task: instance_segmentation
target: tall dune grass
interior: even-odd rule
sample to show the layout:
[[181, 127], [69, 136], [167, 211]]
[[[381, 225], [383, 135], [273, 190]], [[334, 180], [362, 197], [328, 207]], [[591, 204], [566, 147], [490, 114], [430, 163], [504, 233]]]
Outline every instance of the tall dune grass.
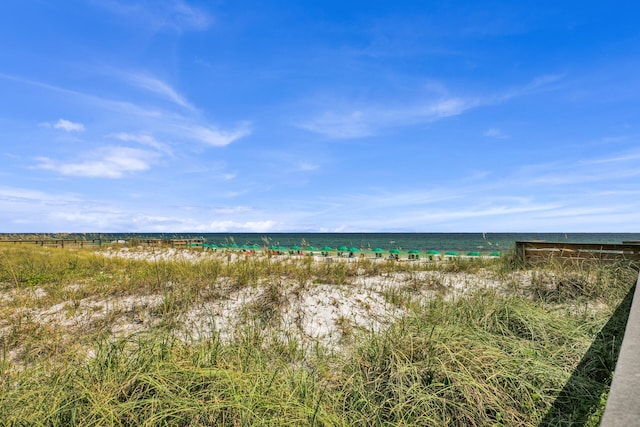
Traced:
[[[602, 342], [599, 352], [584, 364], [585, 356], [599, 339], [599, 335], [635, 281], [638, 272], [626, 265], [532, 266], [530, 286], [514, 283], [501, 290], [483, 289], [454, 296], [430, 283], [420, 283], [413, 272], [424, 270], [473, 273], [488, 269], [508, 283], [513, 272], [523, 272], [513, 260], [456, 260], [446, 263], [375, 263], [367, 260], [351, 263], [313, 263], [308, 258], [293, 262], [254, 257], [229, 263], [224, 257], [193, 263], [183, 260], [150, 262], [105, 258], [90, 251], [0, 247], [0, 291], [7, 296], [0, 309], [0, 418], [0, 425], [95, 425], [346, 426], [454, 425], [458, 426], [567, 425], [581, 417], [588, 424], [597, 425], [602, 404], [577, 409], [575, 402], [604, 401], [616, 355], [614, 340], [621, 338], [625, 324], [617, 325], [615, 335]], [[433, 298], [417, 303], [408, 297], [407, 313], [382, 332], [354, 331], [353, 343], [340, 352], [270, 327], [282, 304], [281, 286], [352, 285], [358, 276], [407, 274], [414, 280], [403, 292], [415, 292], [422, 287], [437, 288]], [[162, 294], [162, 303], [153, 310], [162, 321], [145, 331], [123, 337], [108, 333], [108, 319], [90, 329], [71, 331], [40, 324], [22, 312], [97, 295], [141, 295]], [[246, 287], [263, 289], [258, 305], [227, 342], [217, 334], [201, 340], [186, 340], [177, 333], [178, 318], [191, 306]], [[569, 384], [572, 401], [561, 402], [556, 399]], [[38, 299], [33, 292], [41, 287], [47, 295]]]

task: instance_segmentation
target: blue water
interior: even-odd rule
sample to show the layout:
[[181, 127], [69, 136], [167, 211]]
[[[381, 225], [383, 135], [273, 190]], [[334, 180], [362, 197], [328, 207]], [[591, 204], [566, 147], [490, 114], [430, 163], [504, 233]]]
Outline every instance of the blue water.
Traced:
[[394, 248], [404, 250], [417, 249], [421, 251], [431, 250], [446, 251], [474, 251], [487, 252], [513, 250], [516, 241], [528, 241], [537, 240], [553, 242], [598, 243], [622, 243], [626, 241], [640, 241], [640, 233], [101, 233], [84, 233], [80, 234], [66, 234], [64, 238], [77, 238], [110, 240], [139, 238], [186, 239], [204, 238], [208, 244], [257, 244], [261, 246], [291, 246], [295, 245], [316, 247], [329, 246], [336, 248], [341, 246], [354, 247], [364, 250], [378, 247], [387, 250]]

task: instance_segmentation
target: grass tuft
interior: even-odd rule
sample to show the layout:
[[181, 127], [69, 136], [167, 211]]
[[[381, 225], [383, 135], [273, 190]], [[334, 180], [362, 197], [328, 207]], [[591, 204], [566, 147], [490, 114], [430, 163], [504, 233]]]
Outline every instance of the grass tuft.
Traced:
[[[311, 257], [244, 256], [230, 253], [216, 254], [193, 261], [178, 254], [168, 260], [158, 249], [145, 260], [108, 257], [90, 250], [0, 247], [0, 425], [210, 425], [347, 426], [466, 425], [520, 426], [577, 424], [598, 425], [626, 321], [624, 315], [638, 273], [629, 265], [549, 265], [525, 268], [508, 256], [497, 260], [460, 258], [437, 262], [402, 262], [362, 259], [318, 263]], [[333, 325], [341, 338], [335, 347], [284, 325], [286, 319], [299, 324], [306, 313], [292, 313], [294, 304], [317, 289], [335, 289], [345, 296], [362, 289], [358, 306], [375, 318], [374, 300], [361, 295], [378, 295], [395, 310], [381, 328], [368, 327], [352, 313], [341, 312], [338, 301], [331, 307], [339, 313]], [[221, 322], [207, 334], [184, 333], [186, 313], [196, 320], [207, 315]], [[451, 286], [451, 279], [489, 277], [501, 286]], [[224, 331], [224, 314], [236, 306], [238, 317]], [[242, 304], [239, 295], [250, 295]]]

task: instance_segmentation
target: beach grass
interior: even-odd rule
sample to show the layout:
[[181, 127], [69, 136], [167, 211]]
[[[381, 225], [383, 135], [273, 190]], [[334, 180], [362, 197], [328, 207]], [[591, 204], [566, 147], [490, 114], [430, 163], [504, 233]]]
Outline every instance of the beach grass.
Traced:
[[[145, 259], [106, 256], [98, 250], [0, 246], [0, 425], [229, 425], [327, 426], [488, 425], [598, 425], [625, 325], [624, 308], [638, 273], [631, 265], [553, 264], [523, 268], [511, 254], [497, 259], [453, 259], [441, 262], [398, 262], [357, 259], [352, 262], [317, 262], [311, 257], [239, 257], [228, 253], [203, 258], [196, 249], [167, 258], [162, 250], [145, 250]], [[392, 313], [378, 327], [368, 326], [343, 311], [334, 322], [336, 340], [305, 334], [295, 304], [320, 300], [322, 292], [332, 292], [336, 311], [355, 288], [370, 286], [356, 298], [359, 312], [380, 316], [379, 308]], [[248, 295], [234, 314], [236, 322], [222, 324], [215, 313], [199, 309], [228, 300], [230, 295]], [[189, 326], [189, 312], [198, 314], [192, 321], [202, 325], [203, 317], [212, 316], [211, 326], [202, 334]]]

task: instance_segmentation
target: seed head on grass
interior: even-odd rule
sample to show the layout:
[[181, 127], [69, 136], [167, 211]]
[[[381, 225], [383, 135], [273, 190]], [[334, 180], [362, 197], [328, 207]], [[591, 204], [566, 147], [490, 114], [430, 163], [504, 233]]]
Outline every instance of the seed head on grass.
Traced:
[[[574, 419], [575, 401], [592, 402], [596, 391], [605, 389], [615, 357], [615, 336], [602, 341], [600, 332], [638, 275], [626, 265], [611, 267], [588, 265], [533, 267], [506, 265], [500, 260], [461, 260], [411, 263], [362, 260], [351, 262], [313, 262], [310, 256], [299, 260], [258, 257], [227, 260], [216, 254], [193, 262], [182, 259], [143, 260], [108, 258], [89, 251], [67, 252], [37, 248], [7, 254], [21, 288], [16, 290], [10, 272], [0, 271], [6, 302], [1, 310], [0, 419], [11, 425], [263, 425], [538, 425], [553, 406], [562, 388], [567, 388], [570, 398], [550, 424]], [[320, 341], [280, 327], [286, 306], [302, 299], [319, 283], [327, 288], [365, 286], [371, 277], [381, 281], [372, 295], [393, 303], [398, 316], [379, 331], [365, 330], [341, 318], [336, 322], [348, 338], [340, 348], [326, 347]], [[135, 313], [113, 306], [110, 314], [95, 318], [91, 328], [63, 328], [38, 322], [38, 315], [53, 305], [71, 303], [70, 317], [81, 315], [88, 301], [123, 298], [131, 296], [160, 298], [161, 304], [133, 309], [153, 319], [165, 319], [163, 323], [129, 335], [97, 334], [95, 328], [108, 329]], [[210, 333], [192, 337], [182, 332], [185, 315], [196, 307], [210, 307], [242, 289], [257, 297], [244, 306], [244, 322], [230, 322], [236, 329], [225, 335], [213, 327]], [[433, 292], [452, 275], [494, 274], [499, 278], [533, 277], [532, 285], [507, 286], [453, 293], [447, 288]], [[588, 408], [597, 424], [598, 408]], [[393, 283], [400, 276], [410, 278], [406, 283]], [[590, 309], [575, 310], [579, 301]]]

